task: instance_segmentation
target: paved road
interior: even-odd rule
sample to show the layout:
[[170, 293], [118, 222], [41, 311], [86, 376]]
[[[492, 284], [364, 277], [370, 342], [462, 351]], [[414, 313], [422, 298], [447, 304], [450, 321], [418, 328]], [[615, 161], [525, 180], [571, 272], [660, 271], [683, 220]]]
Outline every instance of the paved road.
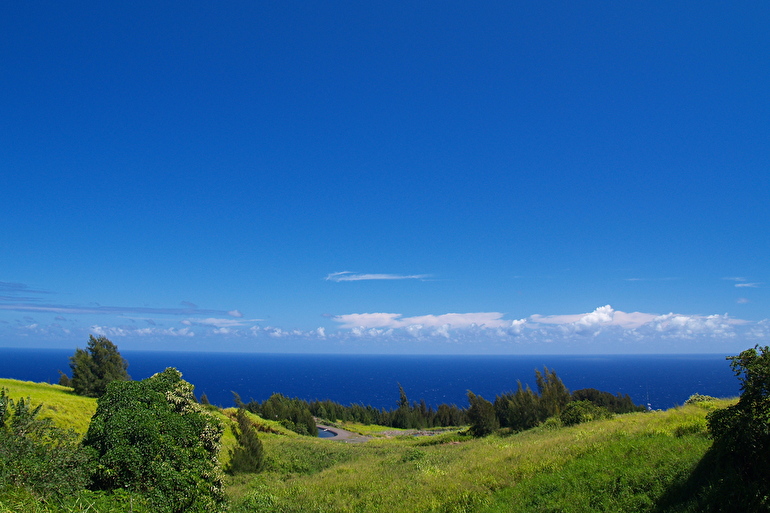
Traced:
[[370, 437], [351, 432], [340, 428], [317, 424], [318, 430], [325, 430], [335, 434], [335, 436], [329, 437], [324, 437], [326, 440], [343, 441], [347, 443], [362, 443], [368, 441]]

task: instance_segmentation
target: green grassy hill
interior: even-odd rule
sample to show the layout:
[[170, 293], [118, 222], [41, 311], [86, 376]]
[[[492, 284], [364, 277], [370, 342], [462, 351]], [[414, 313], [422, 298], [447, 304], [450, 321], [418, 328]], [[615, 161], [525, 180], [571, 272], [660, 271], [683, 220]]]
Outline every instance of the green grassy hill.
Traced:
[[[706, 433], [705, 415], [711, 409], [728, 405], [729, 400], [685, 406], [666, 411], [635, 413], [567, 428], [549, 424], [523, 433], [495, 435], [480, 439], [467, 438], [457, 433], [425, 437], [378, 438], [364, 444], [347, 444], [324, 440], [262, 436], [270, 463], [268, 470], [260, 475], [232, 478], [229, 489], [234, 511], [333, 512], [378, 511], [398, 512], [545, 511], [581, 512], [598, 511], [684, 511], [690, 506], [678, 502], [668, 510], [656, 508], [663, 500], [673, 504], [670, 491], [681, 488], [711, 445]], [[699, 511], [695, 500], [692, 511]]]
[[[500, 433], [476, 440], [456, 431], [432, 436], [393, 436], [394, 430], [385, 427], [389, 435], [376, 436], [377, 427], [362, 427], [358, 430], [374, 436], [369, 442], [355, 444], [295, 435], [278, 424], [252, 416], [262, 427], [260, 435], [266, 454], [266, 470], [258, 474], [243, 474], [228, 478], [227, 485], [231, 512], [302, 512], [487, 512], [700, 511], [718, 489], [704, 485], [703, 476], [713, 476], [703, 459], [712, 443], [707, 435], [705, 417], [709, 410], [731, 404], [729, 400], [702, 402], [665, 411], [633, 413], [565, 428], [550, 420], [538, 428], [519, 433]], [[12, 397], [31, 397], [33, 404], [44, 403], [43, 415], [50, 417], [60, 426], [85, 433], [97, 400], [75, 396], [68, 387], [0, 379], [0, 386], [8, 389]], [[235, 409], [211, 411], [226, 424], [220, 461], [225, 462], [235, 442], [231, 426]]]
[[44, 383], [38, 383], [8, 379], [0, 379], [0, 388], [7, 388], [11, 398], [17, 399], [29, 397], [35, 407], [42, 403], [41, 416], [51, 418], [59, 427], [74, 430], [82, 436], [86, 431], [97, 406], [96, 399], [79, 396], [74, 394], [71, 388]]

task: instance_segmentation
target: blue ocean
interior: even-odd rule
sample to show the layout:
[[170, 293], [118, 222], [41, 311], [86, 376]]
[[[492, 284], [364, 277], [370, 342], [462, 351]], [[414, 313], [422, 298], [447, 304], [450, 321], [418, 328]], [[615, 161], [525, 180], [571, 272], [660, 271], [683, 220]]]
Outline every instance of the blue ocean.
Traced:
[[[534, 370], [546, 366], [555, 371], [569, 389], [594, 388], [612, 393], [629, 394], [635, 403], [663, 409], [682, 404], [690, 395], [697, 393], [719, 397], [739, 396], [739, 383], [723, 355], [682, 355], [500, 356], [334, 355], [177, 352], [120, 351], [129, 364], [128, 371], [133, 379], [143, 379], [168, 367], [175, 367], [194, 385], [197, 397], [205, 393], [212, 404], [233, 406], [233, 390], [245, 401], [254, 400], [263, 401], [276, 392], [306, 400], [327, 399], [346, 405], [355, 403], [389, 409], [395, 407], [399, 397], [398, 384], [403, 387], [410, 401], [422, 400], [434, 407], [442, 403], [467, 406], [466, 392], [470, 390], [490, 400], [499, 394], [516, 389], [518, 380], [535, 388]], [[41, 382], [58, 383], [60, 369], [70, 375], [68, 358], [75, 350], [0, 348], [0, 377]]]

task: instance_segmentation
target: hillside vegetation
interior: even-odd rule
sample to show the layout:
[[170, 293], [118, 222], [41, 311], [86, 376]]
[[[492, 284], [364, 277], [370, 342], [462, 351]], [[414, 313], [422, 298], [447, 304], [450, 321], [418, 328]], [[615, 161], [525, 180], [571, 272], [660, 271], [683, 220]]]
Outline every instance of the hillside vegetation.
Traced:
[[[248, 414], [257, 425], [266, 456], [261, 474], [236, 474], [225, 479], [229, 511], [320, 512], [385, 511], [389, 512], [628, 511], [720, 511], [719, 501], [714, 499], [729, 482], [703, 466], [712, 444], [707, 433], [706, 413], [736, 403], [732, 400], [704, 400], [665, 411], [630, 413], [567, 427], [554, 418], [535, 428], [517, 433], [504, 429], [484, 438], [472, 438], [460, 429], [431, 436], [394, 436], [397, 430], [367, 426], [358, 430], [373, 435], [369, 442], [356, 444], [296, 435], [279, 424]], [[0, 379], [0, 387], [7, 388], [11, 397], [30, 397], [33, 405], [44, 404], [42, 414], [54, 420], [60, 427], [71, 428], [83, 435], [96, 408], [96, 400], [73, 395], [67, 387]], [[0, 512], [25, 510], [43, 512], [66, 511], [121, 511], [121, 505], [98, 496], [80, 495], [76, 501], [48, 503], [9, 494], [0, 494]], [[224, 464], [236, 442], [232, 430], [236, 409], [222, 410], [209, 408], [225, 425], [220, 460]], [[133, 503], [134, 511], [143, 511], [141, 503]]]

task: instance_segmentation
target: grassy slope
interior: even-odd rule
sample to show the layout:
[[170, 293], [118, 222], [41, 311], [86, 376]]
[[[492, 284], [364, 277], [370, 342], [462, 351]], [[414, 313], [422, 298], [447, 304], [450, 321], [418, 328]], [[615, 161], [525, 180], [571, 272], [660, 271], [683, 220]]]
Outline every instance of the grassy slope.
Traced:
[[74, 430], [82, 436], [87, 430], [91, 418], [96, 410], [96, 399], [79, 396], [74, 394], [71, 388], [44, 383], [38, 383], [8, 379], [0, 379], [0, 388], [7, 388], [11, 398], [15, 400], [29, 397], [33, 405], [43, 404], [40, 416], [52, 418], [59, 427]]
[[567, 428], [540, 428], [517, 434], [457, 442], [457, 434], [422, 439], [410, 437], [374, 440], [362, 445], [349, 445], [333, 441], [269, 436], [262, 437], [270, 460], [270, 469], [259, 476], [234, 478], [230, 484], [234, 511], [320, 512], [391, 511], [653, 511], [655, 503], [690, 474], [710, 446], [710, 440], [706, 437], [705, 414], [712, 405], [683, 407], [663, 412], [637, 413]]
[[[673, 409], [663, 412], [637, 413], [567, 428], [542, 427], [518, 434], [472, 439], [453, 434], [424, 437], [382, 438], [356, 445], [289, 434], [280, 425], [253, 417], [270, 432], [261, 433], [267, 456], [268, 470], [261, 474], [232, 477], [228, 485], [233, 511], [329, 512], [378, 511], [399, 512], [502, 511], [699, 511], [697, 507], [676, 501], [671, 509], [655, 507], [674, 492], [686, 498], [694, 492], [688, 488], [688, 479], [711, 445], [706, 435], [705, 416], [710, 408], [727, 406], [728, 400]], [[75, 396], [68, 388], [55, 385], [0, 379], [0, 387], [7, 388], [12, 398], [31, 397], [33, 404], [44, 404], [43, 415], [50, 417], [60, 426], [85, 433], [97, 400]], [[230, 417], [235, 410], [211, 411], [225, 424], [221, 462], [225, 463], [235, 442]]]
[[[82, 436], [86, 433], [91, 419], [97, 408], [97, 399], [79, 396], [74, 394], [71, 388], [44, 383], [39, 383], [9, 379], [0, 379], [0, 387], [8, 390], [11, 398], [15, 400], [29, 397], [34, 405], [43, 404], [41, 416], [51, 418], [57, 426], [66, 429], [72, 429]], [[222, 449], [219, 461], [224, 465], [229, 459], [229, 451], [236, 446], [236, 442], [232, 427], [232, 418], [236, 409], [221, 410], [213, 408], [208, 411], [222, 422], [225, 429], [222, 438]], [[254, 421], [276, 432], [288, 435], [299, 436], [282, 427], [278, 422], [266, 421], [252, 414], [248, 414]]]

